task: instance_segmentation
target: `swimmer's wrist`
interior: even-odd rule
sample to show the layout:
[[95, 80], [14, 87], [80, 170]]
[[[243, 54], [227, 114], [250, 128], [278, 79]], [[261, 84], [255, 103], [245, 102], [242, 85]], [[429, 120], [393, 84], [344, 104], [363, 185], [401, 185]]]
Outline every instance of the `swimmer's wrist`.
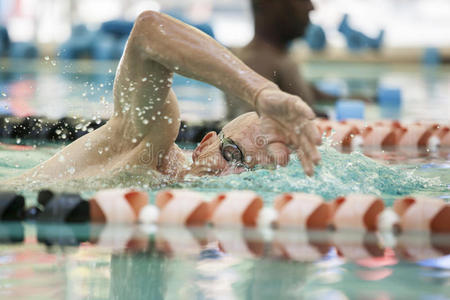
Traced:
[[258, 101], [261, 94], [264, 90], [271, 89], [275, 89], [279, 90], [279, 86], [272, 82], [267, 82], [267, 83], [258, 89], [254, 96], [252, 100], [252, 103], [256, 111], [258, 112]]
[[254, 95], [253, 99], [252, 100], [252, 104], [253, 104], [256, 109], [257, 107], [257, 105], [260, 94], [265, 90], [270, 89], [279, 89], [277, 85], [276, 84], [272, 82], [268, 82], [258, 89]]

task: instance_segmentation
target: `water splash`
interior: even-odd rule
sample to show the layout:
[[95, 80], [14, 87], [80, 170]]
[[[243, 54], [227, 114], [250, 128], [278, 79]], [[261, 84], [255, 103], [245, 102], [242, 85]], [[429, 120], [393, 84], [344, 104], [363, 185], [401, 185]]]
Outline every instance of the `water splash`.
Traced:
[[[411, 194], [429, 194], [440, 196], [448, 193], [448, 187], [437, 178], [425, 178], [417, 175], [415, 170], [407, 170], [394, 166], [388, 166], [373, 160], [358, 152], [344, 155], [328, 145], [324, 145], [319, 148], [322, 156], [322, 161], [315, 171], [315, 175], [311, 178], [305, 176], [297, 159], [293, 156], [287, 167], [279, 168], [275, 170], [261, 169], [236, 175], [232, 175], [221, 177], [187, 177], [184, 182], [173, 183], [167, 178], [154, 171], [149, 173], [147, 169], [128, 168], [101, 173], [96, 177], [80, 180], [74, 180], [63, 182], [53, 182], [49, 180], [42, 180], [38, 182], [21, 182], [18, 186], [19, 191], [38, 190], [44, 187], [49, 187], [58, 191], [79, 192], [89, 197], [96, 190], [115, 187], [135, 187], [147, 190], [152, 197], [161, 189], [168, 188], [187, 188], [203, 192], [207, 196], [233, 189], [248, 189], [257, 191], [268, 202], [272, 202], [274, 195], [285, 192], [302, 192], [318, 194], [329, 200], [341, 195], [352, 193], [365, 193], [377, 195], [385, 199], [387, 205], [391, 205], [393, 200], [401, 196]], [[0, 182], [32, 167], [54, 154], [59, 149], [55, 148], [41, 148], [33, 151], [10, 151], [0, 148]]]
[[185, 182], [173, 186], [211, 192], [215, 193], [232, 189], [248, 189], [256, 191], [271, 202], [275, 195], [285, 192], [301, 192], [317, 194], [322, 196], [326, 199], [333, 199], [338, 196], [353, 193], [363, 193], [381, 196], [390, 205], [392, 201], [400, 196], [422, 192], [432, 189], [441, 193], [446, 193], [445, 187], [438, 178], [425, 178], [415, 175], [414, 171], [408, 171], [402, 170], [397, 167], [388, 166], [375, 161], [358, 152], [353, 152], [349, 154], [342, 154], [327, 144], [319, 148], [322, 156], [322, 161], [315, 171], [315, 175], [310, 178], [305, 175], [296, 157], [292, 155], [291, 160], [287, 167], [279, 168], [275, 170], [260, 169], [255, 171], [221, 177], [205, 177], [200, 180], [195, 177], [191, 177]]

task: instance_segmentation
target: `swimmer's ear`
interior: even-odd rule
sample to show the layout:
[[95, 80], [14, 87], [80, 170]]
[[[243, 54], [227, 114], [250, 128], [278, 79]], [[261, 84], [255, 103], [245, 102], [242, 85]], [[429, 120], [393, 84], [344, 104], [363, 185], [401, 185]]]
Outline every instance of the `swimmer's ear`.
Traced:
[[217, 133], [213, 131], [212, 131], [210, 132], [209, 132], [204, 136], [202, 140], [193, 152], [192, 157], [194, 161], [198, 158], [201, 153], [205, 148], [214, 143], [218, 137], [217, 138]]

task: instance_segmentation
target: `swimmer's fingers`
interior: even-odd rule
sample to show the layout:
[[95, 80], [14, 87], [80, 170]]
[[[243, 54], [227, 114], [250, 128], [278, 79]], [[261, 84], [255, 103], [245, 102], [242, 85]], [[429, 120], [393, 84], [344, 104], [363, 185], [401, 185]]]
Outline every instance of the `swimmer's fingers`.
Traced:
[[301, 144], [301, 148], [303, 149], [305, 155], [314, 165], [318, 165], [320, 161], [321, 157], [319, 152], [315, 144], [311, 143], [309, 139], [305, 136], [301, 136], [300, 140]]
[[306, 136], [302, 135], [300, 138], [300, 146], [296, 149], [297, 156], [301, 163], [305, 173], [309, 176], [312, 176], [314, 173], [314, 165], [318, 164], [320, 160], [320, 155], [315, 145], [310, 142]]
[[289, 100], [293, 102], [293, 106], [292, 111], [295, 112], [296, 116], [301, 118], [301, 121], [312, 120], [316, 117], [315, 114], [311, 108], [302, 100], [298, 97], [294, 96]]
[[299, 124], [294, 127], [294, 135], [295, 133], [294, 144], [295, 144], [299, 145], [300, 141], [300, 137], [305, 136], [303, 137], [307, 137], [308, 141], [314, 145], [320, 145], [321, 143], [321, 137], [318, 129], [314, 122], [307, 120], [309, 121], [299, 122]]
[[306, 155], [303, 149], [299, 148], [296, 152], [297, 152], [297, 156], [299, 159], [303, 168], [304, 172], [307, 176], [312, 176], [314, 173], [313, 164], [309, 157]]
[[305, 129], [305, 134], [313, 145], [317, 145], [317, 146], [321, 145], [322, 141], [322, 139], [320, 133], [320, 132], [314, 121], [309, 121]]

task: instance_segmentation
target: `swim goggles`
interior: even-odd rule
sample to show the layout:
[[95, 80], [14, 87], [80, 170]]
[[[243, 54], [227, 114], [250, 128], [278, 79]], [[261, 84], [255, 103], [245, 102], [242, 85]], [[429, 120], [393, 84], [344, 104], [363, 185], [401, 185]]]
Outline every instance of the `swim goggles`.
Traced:
[[221, 154], [226, 161], [230, 162], [236, 166], [241, 167], [243, 167], [247, 169], [251, 168], [246, 164], [244, 155], [242, 151], [232, 139], [228, 137], [224, 137], [224, 135], [222, 131], [221, 131], [218, 136], [221, 144], [220, 145]]

